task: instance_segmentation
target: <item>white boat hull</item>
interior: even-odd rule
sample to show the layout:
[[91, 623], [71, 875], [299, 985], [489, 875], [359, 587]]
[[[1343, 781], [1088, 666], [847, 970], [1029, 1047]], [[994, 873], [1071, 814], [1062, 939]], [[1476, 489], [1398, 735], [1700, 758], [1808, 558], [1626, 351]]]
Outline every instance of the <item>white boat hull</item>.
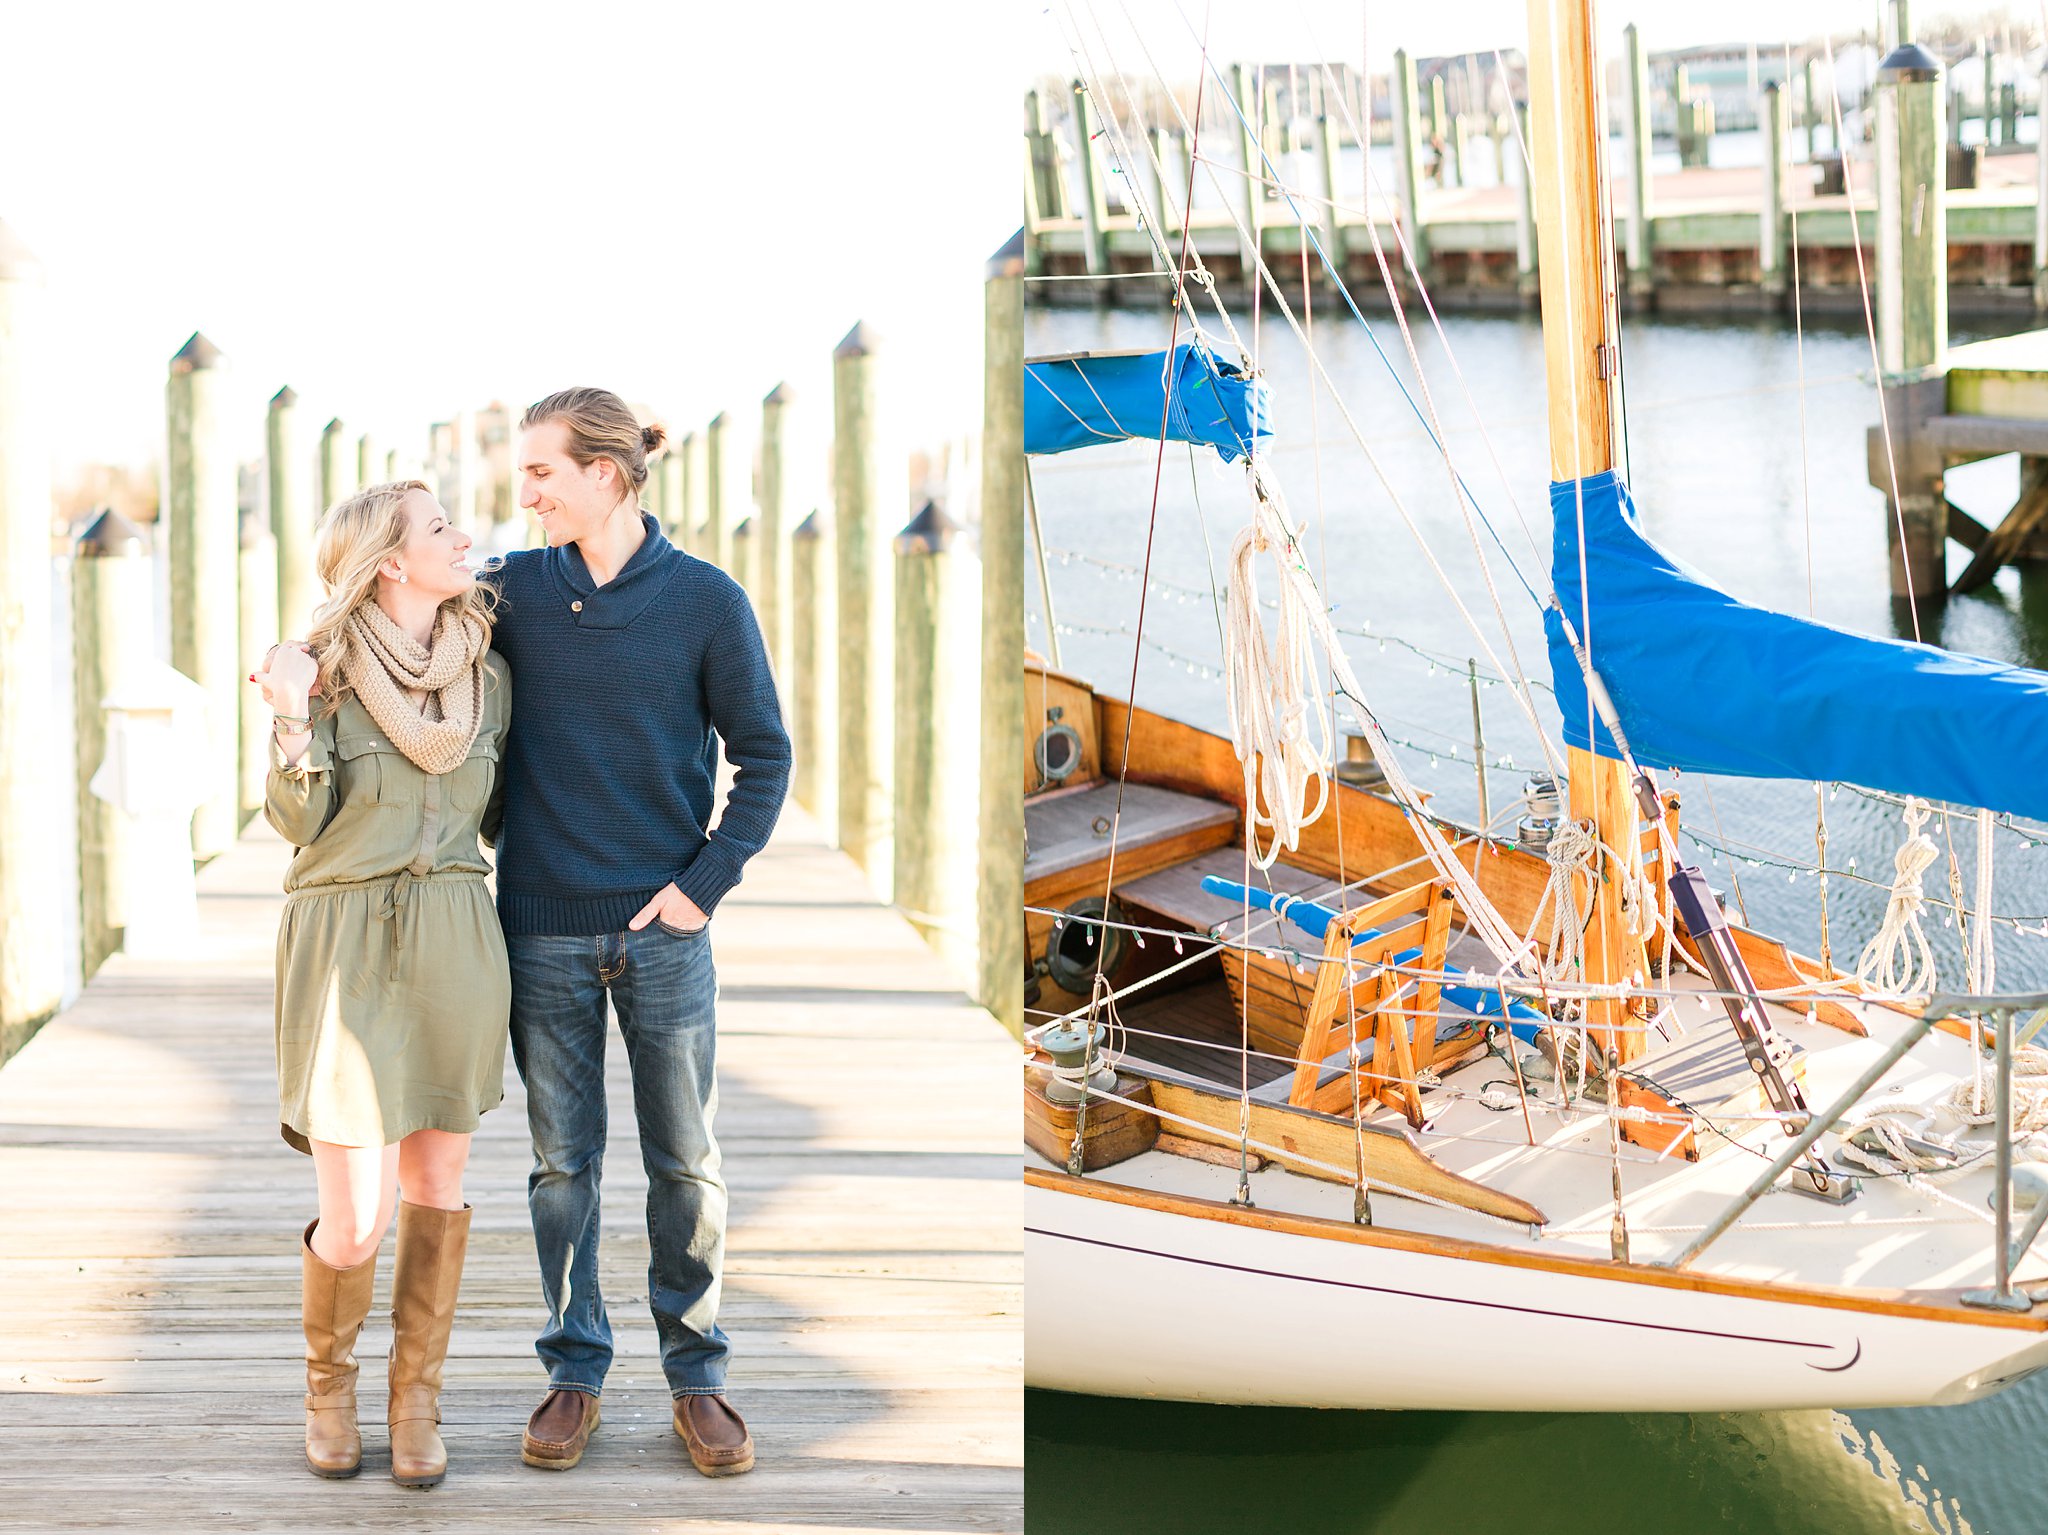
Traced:
[[1090, 1394], [1244, 1404], [1370, 1409], [1698, 1411], [1949, 1404], [1985, 1396], [2048, 1364], [2048, 1333], [1989, 1313], [1955, 1312], [1817, 1292], [1756, 1295], [1757, 1285], [1632, 1278], [1503, 1252], [1502, 1260], [1419, 1250], [1415, 1242], [1364, 1243], [1030, 1186], [1025, 1191], [1028, 1385]]

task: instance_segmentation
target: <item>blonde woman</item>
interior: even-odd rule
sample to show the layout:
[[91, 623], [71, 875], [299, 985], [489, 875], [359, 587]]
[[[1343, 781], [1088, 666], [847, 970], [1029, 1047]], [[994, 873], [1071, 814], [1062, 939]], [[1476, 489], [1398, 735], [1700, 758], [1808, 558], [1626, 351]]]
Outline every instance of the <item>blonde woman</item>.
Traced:
[[370, 1307], [376, 1251], [397, 1210], [388, 1416], [393, 1480], [410, 1487], [436, 1486], [446, 1473], [437, 1406], [471, 1216], [461, 1190], [472, 1130], [501, 1099], [509, 1006], [507, 958], [477, 841], [496, 808], [497, 768], [511, 701], [506, 667], [490, 650], [494, 597], [469, 567], [470, 537], [456, 528], [421, 481], [370, 486], [332, 508], [323, 521], [315, 560], [327, 593], [306, 643], [275, 646], [254, 676], [276, 716], [265, 816], [294, 847], [277, 950], [277, 1048], [282, 1136], [314, 1159], [320, 1214], [301, 1239], [307, 1373], [306, 1460], [316, 1475], [347, 1478], [361, 1469], [352, 1348]]

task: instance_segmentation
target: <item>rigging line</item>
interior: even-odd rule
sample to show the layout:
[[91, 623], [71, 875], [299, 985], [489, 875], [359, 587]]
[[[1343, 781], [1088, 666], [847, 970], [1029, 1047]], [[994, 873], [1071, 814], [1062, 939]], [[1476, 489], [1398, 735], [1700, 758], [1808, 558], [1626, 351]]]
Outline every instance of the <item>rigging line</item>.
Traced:
[[[1506, 674], [1510, 668], [1504, 666], [1451, 583], [1447, 574], [1437, 559], [1427, 540], [1405, 506], [1386, 473], [1345, 404], [1341, 394], [1319, 356], [1311, 349], [1307, 349], [1309, 358], [1314, 365], [1315, 371], [1321, 374], [1342, 416], [1383, 487], [1444, 587], [1452, 602], [1492, 664], [1499, 672]], [[1247, 242], [1247, 247], [1253, 251], [1258, 277], [1263, 280], [1264, 286], [1272, 289], [1275, 299], [1297, 336], [1301, 337], [1301, 328], [1285, 298], [1270, 268], [1256, 248], [1250, 244], [1251, 236], [1243, 223], [1239, 220], [1235, 209], [1229, 207], [1227, 196], [1225, 212], [1242, 239]], [[1557, 760], [1550, 748], [1545, 732], [1545, 726], [1534, 708], [1533, 689], [1517, 666], [1516, 671], [1524, 686], [1516, 692], [1517, 700], [1536, 735], [1547, 762], [1557, 772]], [[1375, 350], [1380, 350], [1380, 354], [1394, 380], [1423, 424], [1425, 431], [1430, 430], [1428, 419], [1424, 417], [1397, 374], [1393, 373], [1391, 362], [1386, 359], [1383, 350], [1378, 348], [1378, 340], [1374, 339]], [[1136, 36], [1141, 50], [1145, 55], [1156, 76], [1158, 72], [1157, 65], [1140, 31]], [[1362, 325], [1366, 325], [1364, 319], [1339, 279], [1338, 285], [1346, 300], [1347, 306]], [[1509, 556], [1511, 566], [1532, 598], [1542, 605]], [[1210, 74], [1215, 75], [1221, 87], [1221, 78], [1214, 65], [1205, 58], [1204, 63]], [[1225, 324], [1235, 338], [1235, 329], [1229, 326], [1228, 314], [1217, 300], [1219, 311], [1223, 316]], [[1180, 114], [1178, 103], [1169, 95], [1168, 100], [1183, 123], [1187, 122], [1184, 114]], [[1326, 252], [1322, 252], [1318, 241], [1318, 249], [1326, 269], [1334, 272]], [[1237, 113], [1240, 123], [1244, 120], [1234, 101], [1229, 103], [1233, 111]], [[1255, 284], [1254, 289], [1255, 301], [1264, 289]], [[1489, 532], [1493, 533], [1496, 544], [1500, 545], [1498, 534], [1492, 530], [1489, 523]], [[1216, 301], [1215, 291], [1211, 285], [1210, 294], [1212, 301]], [[1111, 65], [1116, 66], [1113, 53], [1108, 55]], [[1356, 700], [1361, 708], [1365, 708], [1362, 697]], [[1184, 24], [1188, 24], [1184, 9], [1181, 13]], [[1503, 556], [1507, 558], [1505, 546], [1501, 545]], [[1369, 324], [1366, 328], [1370, 339], [1371, 331]], [[1205, 75], [1201, 85], [1206, 86], [1207, 80]], [[1431, 431], [1432, 441], [1436, 440], [1436, 434]], [[1196, 261], [1200, 266], [1200, 258], [1197, 252]], [[1125, 78], [1119, 70], [1118, 79]], [[1242, 352], [1243, 347], [1240, 339], [1238, 343]], [[1115, 130], [1112, 125], [1111, 131], [1114, 138]], [[1262, 476], [1258, 482], [1264, 484]], [[1105, 49], [1107, 53], [1107, 44], [1105, 39]], [[1381, 263], [1384, 267], [1384, 255]], [[1246, 353], [1248, 360], [1251, 354]], [[1468, 486], [1466, 493], [1470, 494]]]
[[[1495, 669], [1505, 676], [1509, 672], [1460, 595], [1344, 401], [1320, 356], [1310, 349], [1306, 352], [1315, 372], [1321, 376], [1354, 439], [1455, 608]], [[1302, 335], [1299, 322], [1263, 257], [1257, 259], [1258, 274], [1298, 338]], [[1533, 707], [1533, 690], [1515, 689], [1518, 702], [1539, 740], [1545, 740], [1545, 726]], [[1227, 212], [1241, 235], [1247, 234], [1234, 209]]]
[[[1448, 445], [1444, 439], [1441, 421], [1437, 413], [1408, 328], [1403, 307], [1395, 290], [1388, 262], [1368, 206], [1365, 227], [1374, 249], [1382, 276], [1388, 287], [1398, 325], [1402, 332], [1416, 381], [1423, 394], [1428, 413], [1418, 404], [1388, 357], [1371, 326], [1357, 306], [1346, 284], [1325, 249], [1318, 232], [1312, 227], [1305, 229], [1306, 239], [1315, 249], [1339, 294], [1366, 333], [1373, 348], [1434, 444], [1443, 455], [1454, 482], [1453, 492], [1477, 549], [1477, 536], [1470, 526], [1472, 511], [1477, 510], [1481, 521], [1531, 599], [1540, 609], [1544, 604], [1485, 515], [1483, 509], [1479, 509], [1470, 489], [1450, 458]], [[1297, 193], [1279, 177], [1278, 169], [1261, 148], [1261, 156], [1276, 179], [1275, 183], [1292, 206], [1297, 203]], [[1481, 567], [1491, 592], [1493, 587], [1490, 568], [1486, 563], [1484, 553], [1480, 550]], [[1366, 157], [1368, 185], [1375, 186], [1372, 176], [1369, 153]], [[1418, 272], [1416, 279], [1419, 293], [1425, 291]], [[1448, 347], [1447, 338], [1443, 338], [1440, 322], [1437, 331]], [[1265, 266], [1262, 256], [1259, 262], [1262, 271]], [[1415, 271], [1411, 256], [1409, 271]], [[1493, 598], [1498, 609], [1498, 597], [1496, 592]], [[1397, 240], [1403, 238], [1397, 227]], [[1254, 285], [1255, 298], [1259, 289]], [[1232, 101], [1232, 110], [1238, 110]]]
[[[1331, 274], [1333, 282], [1351, 314], [1364, 331], [1375, 352], [1379, 357], [1389, 376], [1403, 396], [1425, 433], [1429, 433], [1434, 441], [1436, 436], [1431, 430], [1429, 422], [1416, 402], [1412, 394], [1387, 355], [1379, 340], [1376, 332], [1358, 307], [1351, 295], [1347, 286], [1335, 269], [1319, 238], [1311, 230], [1311, 239], [1324, 266]], [[1473, 505], [1504, 558], [1508, 560], [1511, 568], [1531, 598], [1539, 607], [1543, 606], [1542, 600], [1530, 585], [1511, 555], [1470, 489], [1469, 485], [1465, 485], [1465, 494], [1472, 499]], [[1211, 177], [1224, 201], [1224, 212], [1242, 236], [1246, 235], [1243, 226], [1238, 220], [1234, 209], [1229, 206], [1230, 200], [1217, 173], [1221, 167], [1211, 162]], [[1134, 34], [1141, 50], [1145, 55], [1156, 77], [1159, 73], [1157, 62], [1153, 58], [1141, 32], [1133, 26]], [[1227, 312], [1223, 311], [1212, 284], [1209, 291], [1212, 301], [1224, 315], [1225, 325], [1229, 327]], [[1185, 127], [1186, 117], [1179, 112], [1178, 105], [1169, 93], [1168, 100]], [[1364, 156], [1368, 177], [1370, 176], [1370, 158], [1369, 148]], [[1122, 0], [1127, 20], [1129, 16], [1127, 0]], [[1184, 25], [1190, 25], [1183, 10], [1182, 17]], [[1204, 270], [1205, 282], [1207, 279], [1206, 268]], [[1231, 334], [1235, 340], [1234, 329]], [[1334, 383], [1331, 388], [1335, 394]], [[1541, 556], [1539, 550], [1538, 557], [1540, 562]], [[1531, 542], [1534, 548], [1533, 536]], [[1525, 522], [1525, 534], [1527, 530]], [[1519, 506], [1517, 512], [1519, 517]]]
[[[1354, 702], [1369, 740], [1386, 767], [1389, 787], [1408, 807], [1432, 866], [1452, 884], [1464, 901], [1472, 926], [1501, 963], [1519, 963], [1530, 954], [1530, 942], [1512, 930], [1481, 888], [1455, 859], [1432, 821], [1422, 812], [1420, 791], [1384, 750], [1385, 740], [1364, 698], [1364, 692], [1334, 636], [1323, 636], [1323, 642], [1330, 647], [1332, 665], [1342, 684], [1342, 694]], [[1417, 543], [1483, 652], [1497, 668], [1500, 662], [1406, 508], [1336, 388], [1319, 356], [1309, 354], [1333, 394], [1333, 398], [1365, 455]], [[1255, 248], [1258, 275], [1271, 290], [1282, 312], [1299, 336], [1299, 326], [1275, 278]], [[1298, 596], [1318, 625], [1327, 626], [1321, 595], [1315, 591], [1304, 569], [1299, 573], [1307, 589]], [[1278, 488], [1267, 481], [1254, 463], [1252, 470], [1254, 496], [1264, 505], [1277, 507], [1282, 503]], [[1205, 284], [1228, 332], [1237, 339], [1228, 311], [1221, 306], [1212, 282], [1205, 277]], [[1529, 697], [1518, 692], [1517, 700], [1539, 734], [1544, 729]], [[1242, 235], [1249, 236], [1233, 209], [1225, 210]], [[1195, 259], [1198, 271], [1206, 274], [1197, 252]], [[1141, 48], [1151, 57], [1140, 32], [1138, 39]], [[1177, 115], [1180, 111], [1178, 102], [1168, 97]], [[1347, 306], [1356, 314], [1356, 305], [1348, 302]], [[1292, 570], [1282, 573], [1292, 581]]]
[[1087, 378], [1086, 371], [1075, 364], [1076, 374], [1086, 383], [1099, 404], [1103, 405], [1105, 415], [1121, 435], [1104, 432], [1094, 427], [1068, 404], [1036, 371], [1041, 364], [1026, 363], [1025, 374], [1041, 386], [1062, 409], [1066, 411], [1085, 430], [1107, 442], [1136, 440], [1136, 435], [1125, 429]]
[[1899, 544], [1901, 565], [1907, 590], [1907, 601], [1916, 643], [1922, 640], [1918, 603], [1913, 586], [1894, 445], [1884, 385], [1884, 372], [1875, 325], [1854, 200], [1855, 191], [1850, 174], [1852, 159], [1845, 146], [1843, 115], [1837, 82], [1831, 35], [1822, 36], [1828, 64], [1829, 86], [1836, 143], [1842, 149], [1845, 201], [1849, 216], [1862, 305], [1877, 381], [1878, 409]]
[[[1362, 1056], [1358, 1036], [1357, 994], [1347, 975], [1345, 989], [1347, 1021], [1347, 1074], [1350, 1080], [1357, 1172], [1354, 1205], [1354, 1222], [1362, 1224], [1371, 1221], [1365, 1178], [1364, 1111], [1362, 1092]], [[1313, 456], [1316, 517], [1323, 591], [1330, 590], [1327, 514], [1323, 494], [1321, 451], [1317, 447]], [[1302, 222], [1301, 283], [1304, 329], [1312, 347], [1313, 321], [1311, 273], [1308, 256], [1307, 223]], [[1332, 794], [1330, 804], [1335, 827], [1338, 881], [1340, 888], [1349, 884], [1344, 837], [1343, 797], [1340, 789]], [[1311, 443], [1320, 439], [1316, 382], [1309, 379]], [[1326, 655], [1323, 664], [1329, 692], [1335, 694], [1336, 680]], [[1480, 849], [1475, 842], [1473, 873], [1477, 880]], [[1290, 64], [1290, 104], [1296, 86]]]
[[[1786, 205], [1795, 332], [1795, 359], [1801, 456], [1802, 516], [1806, 563], [1806, 584], [1810, 619], [1818, 619], [1815, 595], [1811, 505], [1811, 472], [1804, 351], [1802, 281], [1798, 234], [1798, 206], [1788, 197]], [[1825, 871], [1828, 839], [1825, 785], [1815, 781], [1815, 813], [1816, 863], [1823, 871], [1819, 877], [1820, 961], [1824, 972], [1833, 970], [1828, 905], [1828, 886]], [[1789, 42], [1783, 45], [1784, 72], [1788, 93], [1792, 77]], [[1778, 154], [1784, 156], [1784, 145], [1780, 142]]]
[[[1111, 819], [1111, 832], [1105, 868], [1104, 909], [1106, 914], [1113, 889], [1121, 814], [1129, 770], [1129, 754], [1136, 711], [1137, 681], [1143, 646], [1134, 642], [1123, 745], [1118, 768], [1117, 792]], [[1157, 523], [1157, 514], [1167, 430], [1173, 399], [1175, 378], [1171, 365], [1177, 345], [1183, 305], [1179, 298], [1183, 280], [1178, 278], [1167, 355], [1168, 373], [1163, 395], [1161, 422], [1143, 565], [1144, 579], [1149, 580]], [[1147, 603], [1145, 588], [1141, 585], [1137, 618], [1138, 640], [1142, 641]], [[1097, 946], [1095, 969], [1097, 988], [1102, 983], [1107, 944]], [[1191, 230], [1183, 228], [1182, 255], [1176, 269], [1183, 270]], [[1199, 122], [1202, 85], [1198, 83], [1196, 110]]]

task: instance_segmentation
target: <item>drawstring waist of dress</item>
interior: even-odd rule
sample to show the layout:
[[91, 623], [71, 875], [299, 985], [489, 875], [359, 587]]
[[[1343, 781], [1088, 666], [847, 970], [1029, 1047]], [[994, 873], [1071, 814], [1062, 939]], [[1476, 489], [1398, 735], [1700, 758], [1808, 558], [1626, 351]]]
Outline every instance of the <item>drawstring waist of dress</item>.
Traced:
[[411, 898], [414, 887], [422, 883], [484, 882], [485, 876], [478, 871], [448, 870], [418, 873], [409, 867], [395, 874], [364, 881], [332, 883], [302, 888], [287, 895], [287, 903], [300, 898], [357, 891], [371, 892], [373, 898], [372, 915], [391, 924], [391, 951], [390, 974], [394, 980], [398, 977], [401, 956], [415, 923]]

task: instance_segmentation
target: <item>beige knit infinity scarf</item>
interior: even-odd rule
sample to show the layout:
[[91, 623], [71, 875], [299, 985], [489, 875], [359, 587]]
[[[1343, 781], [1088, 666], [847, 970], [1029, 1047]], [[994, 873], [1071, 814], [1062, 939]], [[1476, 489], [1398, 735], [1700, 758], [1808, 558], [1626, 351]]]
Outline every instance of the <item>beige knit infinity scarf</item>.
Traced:
[[360, 604], [345, 621], [344, 676], [363, 706], [400, 752], [428, 774], [445, 774], [465, 762], [480, 727], [489, 631], [480, 620], [443, 608], [437, 616], [430, 646], [423, 646], [402, 629], [371, 599]]

